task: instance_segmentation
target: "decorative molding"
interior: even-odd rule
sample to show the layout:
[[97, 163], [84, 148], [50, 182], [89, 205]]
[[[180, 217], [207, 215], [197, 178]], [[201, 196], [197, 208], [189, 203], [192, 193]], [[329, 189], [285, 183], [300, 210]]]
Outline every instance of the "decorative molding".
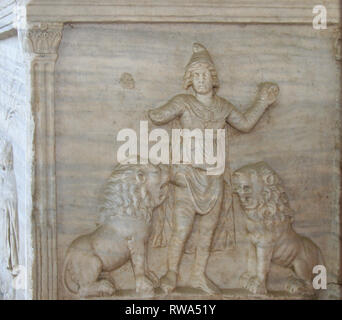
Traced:
[[[312, 24], [313, 15], [312, 11], [317, 2], [310, 0], [295, 1], [291, 0], [241, 0], [223, 1], [193, 0], [185, 2], [178, 0], [159, 1], [155, 0], [136, 1], [130, 0], [99, 0], [95, 2], [88, 0], [63, 0], [59, 1], [51, 0], [32, 0], [27, 6], [27, 18], [29, 22], [43, 22], [47, 21], [68, 22], [168, 22], [228, 23], [274, 23], [281, 24], [285, 23], [306, 24]], [[328, 24], [335, 24], [339, 22], [340, 14], [339, 10], [340, 5], [338, 0], [324, 1], [319, 3], [327, 8], [328, 15], [327, 20]]]
[[35, 262], [34, 271], [34, 282], [33, 295], [35, 299], [57, 299], [57, 246], [56, 223], [56, 198], [55, 175], [55, 137], [54, 114], [54, 74], [58, 48], [61, 40], [63, 25], [58, 23], [32, 25], [28, 29], [18, 30], [24, 51], [29, 57], [29, 70], [31, 91], [30, 104], [35, 128], [33, 136], [34, 153], [33, 217], [34, 233], [34, 258]]

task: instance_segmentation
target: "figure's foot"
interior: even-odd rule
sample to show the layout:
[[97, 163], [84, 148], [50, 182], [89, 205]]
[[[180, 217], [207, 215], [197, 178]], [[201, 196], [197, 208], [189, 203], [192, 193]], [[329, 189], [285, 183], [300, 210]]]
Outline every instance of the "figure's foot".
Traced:
[[173, 271], [168, 271], [160, 280], [160, 286], [164, 293], [168, 294], [172, 292], [176, 287], [177, 279], [177, 273]]
[[100, 297], [111, 296], [114, 294], [115, 290], [114, 285], [113, 287], [112, 283], [107, 280], [101, 280], [91, 284], [87, 285], [80, 288], [79, 293], [81, 297]]
[[150, 270], [146, 272], [146, 276], [152, 283], [154, 288], [158, 288], [160, 286], [160, 282], [159, 279], [153, 271]]
[[245, 288], [251, 292], [255, 294], [267, 294], [267, 291], [265, 281], [260, 280], [257, 276], [252, 276], [248, 281], [248, 282]]
[[239, 282], [240, 280], [240, 284], [242, 288], [247, 289], [248, 283], [250, 279], [255, 275], [248, 272], [246, 272], [244, 273], [240, 276]]
[[295, 277], [290, 277], [287, 281], [286, 285], [285, 286], [285, 290], [292, 294], [299, 294], [306, 295], [310, 295], [314, 293], [314, 291], [310, 284], [307, 283], [303, 280], [299, 279]]
[[144, 296], [154, 296], [154, 287], [152, 282], [148, 277], [144, 276], [141, 276], [136, 278], [136, 292], [141, 295]]
[[190, 281], [190, 285], [194, 288], [200, 289], [207, 293], [211, 295], [216, 295], [221, 293], [220, 289], [204, 274], [203, 274], [199, 276], [192, 277]]

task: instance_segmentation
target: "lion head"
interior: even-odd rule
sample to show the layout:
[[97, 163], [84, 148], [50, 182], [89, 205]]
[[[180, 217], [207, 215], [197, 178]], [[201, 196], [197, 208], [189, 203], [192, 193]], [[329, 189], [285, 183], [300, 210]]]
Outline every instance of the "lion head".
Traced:
[[282, 181], [272, 168], [266, 162], [258, 162], [258, 163], [246, 165], [235, 171], [233, 175], [233, 180], [234, 192], [238, 194], [241, 206], [246, 213], [254, 217], [254, 219], [265, 222], [266, 224], [280, 222], [285, 220], [285, 217], [292, 215], [292, 211], [289, 206], [288, 198], [282, 185]]
[[153, 209], [160, 205], [166, 197], [167, 193], [167, 185], [169, 178], [169, 172], [168, 167], [161, 165], [160, 166], [149, 163], [144, 165], [134, 164], [119, 164], [115, 166], [105, 186], [103, 193], [100, 209], [103, 219], [109, 216], [129, 216], [141, 219], [150, 222]]

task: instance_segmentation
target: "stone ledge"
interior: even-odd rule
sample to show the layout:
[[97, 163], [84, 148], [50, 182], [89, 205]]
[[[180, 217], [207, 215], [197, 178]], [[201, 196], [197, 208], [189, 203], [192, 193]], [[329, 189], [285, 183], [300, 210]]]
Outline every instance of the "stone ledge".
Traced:
[[244, 289], [234, 288], [226, 289], [222, 289], [222, 295], [209, 295], [198, 289], [183, 287], [179, 287], [170, 295], [166, 295], [162, 293], [161, 289], [156, 289], [156, 295], [153, 297], [144, 297], [137, 295], [134, 289], [118, 290], [113, 296], [105, 297], [88, 298], [85, 300], [156, 300], [180, 300], [178, 299], [187, 300], [304, 300], [317, 299], [313, 296], [306, 296], [295, 294], [290, 294], [284, 291], [272, 291], [265, 295], [261, 295], [253, 294]]
[[[96, 2], [85, 0], [56, 1], [52, 0], [32, 0], [27, 6], [27, 16], [28, 22], [45, 22], [50, 21], [65, 22], [171, 22], [226, 23], [280, 23], [311, 24], [313, 17], [312, 9], [317, 3], [311, 0], [297, 1], [279, 0], [275, 2], [270, 0], [266, 1], [239, 1], [235, 0], [224, 3], [220, 1], [192, 1], [185, 4], [178, 0], [168, 1], [157, 1], [153, 0], [137, 1], [100, 0]], [[339, 23], [339, 0], [321, 1], [320, 4], [325, 5], [328, 13], [328, 24], [334, 24]]]

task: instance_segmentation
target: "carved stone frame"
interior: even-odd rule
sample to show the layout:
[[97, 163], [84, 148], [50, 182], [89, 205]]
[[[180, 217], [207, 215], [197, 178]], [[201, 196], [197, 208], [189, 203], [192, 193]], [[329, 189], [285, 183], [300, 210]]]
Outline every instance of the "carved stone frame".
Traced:
[[28, 73], [30, 88], [29, 99], [30, 110], [33, 116], [34, 128], [33, 137], [33, 170], [34, 174], [32, 196], [32, 234], [34, 253], [32, 277], [33, 281], [33, 299], [57, 299], [57, 245], [56, 222], [55, 143], [54, 94], [54, 81], [55, 63], [57, 59], [57, 52], [62, 36], [63, 23], [49, 23], [47, 24], [33, 24], [24, 29], [19, 29], [19, 35], [28, 65]]
[[[54, 80], [55, 64], [58, 57], [58, 48], [62, 37], [63, 25], [67, 23], [115, 23], [151, 22], [176, 23], [182, 22], [193, 23], [234, 23], [253, 24], [257, 23], [272, 24], [312, 24], [312, 9], [315, 3], [310, 0], [299, 1], [278, 0], [275, 5], [273, 1], [247, 1], [243, 4], [239, 1], [235, 0], [223, 5], [222, 2], [214, 4], [210, 1], [190, 1], [194, 3], [183, 4], [176, 0], [170, 0], [163, 4], [153, 0], [141, 2], [129, 0], [124, 2], [100, 0], [96, 2], [73, 0], [68, 1], [32, 0], [19, 12], [17, 26], [19, 36], [28, 59], [29, 93], [29, 104], [34, 126], [33, 138], [32, 198], [32, 230], [33, 236], [32, 299], [57, 299], [57, 243], [56, 220], [56, 181], [55, 167]], [[337, 27], [339, 22], [339, 2], [335, 0], [324, 3], [329, 13], [328, 24]], [[331, 232], [339, 238], [341, 233], [341, 213], [332, 224]], [[336, 40], [336, 58], [340, 61], [341, 43], [339, 35]], [[340, 261], [336, 261], [334, 268], [335, 274], [341, 274]], [[342, 257], [341, 247], [335, 248], [337, 242], [330, 245], [338, 250]], [[337, 283], [341, 279], [332, 279]]]

